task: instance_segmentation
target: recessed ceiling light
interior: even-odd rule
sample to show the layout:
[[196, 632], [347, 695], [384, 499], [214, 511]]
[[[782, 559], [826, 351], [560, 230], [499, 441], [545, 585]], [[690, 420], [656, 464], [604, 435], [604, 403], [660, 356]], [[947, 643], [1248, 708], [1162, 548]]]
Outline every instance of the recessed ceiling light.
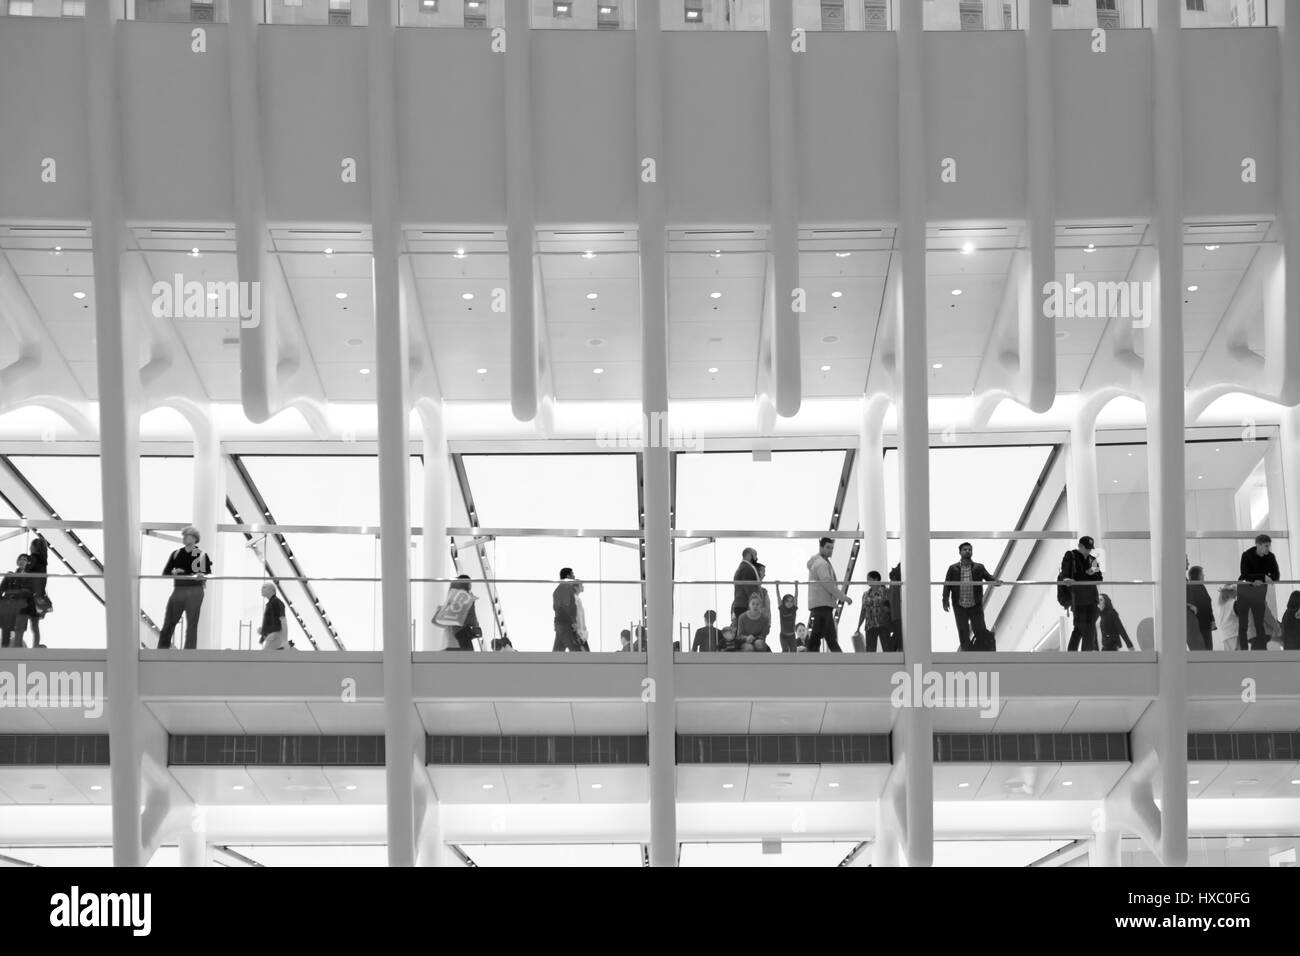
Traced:
[[720, 258], [722, 254], [721, 250], [715, 250], [708, 255], [713, 258]]
[[1206, 251], [1216, 251], [1220, 249], [1220, 245], [1216, 244], [1209, 244], [1204, 247]]
[[944, 368], [943, 363], [932, 363], [932, 369], [938, 370]]
[[844, 294], [840, 291], [834, 291], [831, 293], [831, 297], [837, 299], [841, 298]]
[[715, 374], [720, 370], [716, 367], [711, 367], [707, 370], [709, 374]]
[[1118, 479], [1112, 479], [1113, 484], [1118, 484]]
[[1199, 779], [1191, 779], [1193, 780], [1189, 780], [1189, 785], [1197, 785], [1200, 783]]
[[962, 289], [953, 289], [950, 293], [955, 296], [960, 296], [962, 293]]
[[362, 367], [359, 371], [361, 375], [369, 375], [371, 372], [371, 369]]
[[363, 344], [363, 340], [360, 338], [350, 338], [346, 340], [346, 344], [353, 347], [358, 347]]
[[1083, 292], [1082, 287], [1076, 285], [1070, 289], [1072, 294], [1079, 294]]
[[600, 375], [604, 374], [604, 368], [598, 367], [593, 369], [593, 374]]
[[839, 336], [831, 334], [833, 335], [827, 335], [822, 337], [821, 342], [824, 344], [836, 344], [839, 340]]
[[60, 255], [63, 250], [63, 246], [57, 245], [51, 250], [51, 254], [56, 255]]
[[84, 300], [87, 295], [84, 291], [78, 291], [73, 293], [74, 299], [80, 300]]
[[1199, 290], [1199, 286], [1194, 284], [1188, 286], [1187, 289], [1188, 292], [1195, 292]]
[[358, 789], [357, 785], [351, 784], [345, 786], [344, 790], [349, 791], [354, 791]]
[[1252, 778], [1241, 779], [1235, 781], [1236, 785], [1245, 786], [1252, 786], [1258, 784], [1259, 780]]
[[467, 254], [465, 248], [457, 248], [454, 254], [454, 258], [458, 259], [462, 259], [466, 258]]
[[199, 247], [195, 247], [190, 250], [189, 255], [192, 257], [199, 257], [201, 254]]
[[961, 782], [958, 784], [958, 788], [961, 789], [969, 788], [970, 784], [967, 782]]
[[103, 789], [102, 785], [91, 785], [89, 788], [91, 791], [96, 792], [102, 791]]
[[1132, 457], [1133, 456], [1133, 452], [1129, 451], [1127, 454], [1128, 457]]
[[1197, 480], [1203, 480], [1205, 476], [1201, 475], [1197, 475]]
[[710, 292], [710, 298], [715, 299], [719, 299], [722, 297], [722, 293], [718, 291]]
[[962, 254], [969, 255], [975, 251], [975, 246], [973, 242], [967, 242], [962, 245], [961, 250]]
[[217, 300], [220, 298], [220, 294], [216, 291], [208, 292], [207, 298], [210, 300]]
[[480, 368], [476, 369], [476, 374], [483, 375], [487, 374], [488, 369], [484, 368]]
[[590, 347], [600, 347], [604, 345], [604, 340], [600, 338], [592, 338], [587, 341], [587, 345]]
[[485, 783], [481, 785], [482, 790], [488, 791], [494, 789], [494, 784], [489, 783]]
[[846, 258], [851, 256], [851, 252], [847, 251], [840, 252], [836, 252], [835, 254], [837, 258]]
[[599, 790], [603, 789], [603, 783], [593, 783], [590, 788], [594, 790]]
[[582, 254], [582, 257], [587, 260], [591, 260], [596, 258], [596, 254], [593, 250], [588, 250]]
[[244, 785], [240, 784], [236, 784], [232, 786], [232, 790], [237, 791], [241, 791], [245, 789]]
[[1072, 786], [1072, 781], [1062, 781], [1062, 786], [1068, 787]]
[[586, 298], [589, 300], [596, 300], [598, 297], [598, 293], [594, 292], [586, 293]]
[[1297, 779], [1291, 779], [1290, 781], [1291, 785], [1300, 785], [1300, 778], [1295, 778]]
[[839, 788], [840, 784], [837, 782], [831, 782], [827, 785], [832, 789]]
[[722, 789], [727, 790], [735, 788], [733, 783], [722, 783]]
[[334, 251], [332, 247], [327, 247], [323, 250], [323, 254], [328, 257], [334, 255]]
[[466, 301], [472, 301], [474, 298], [474, 294], [470, 292], [467, 292], [462, 294], [461, 298]]
[[1096, 251], [1096, 247], [1094, 243], [1089, 243], [1084, 250], [1085, 253], [1091, 253]]
[[334, 297], [340, 301], [348, 299], [348, 294], [345, 292], [337, 292]]
[[832, 369], [830, 365], [822, 365], [820, 369], [823, 372], [828, 372]]

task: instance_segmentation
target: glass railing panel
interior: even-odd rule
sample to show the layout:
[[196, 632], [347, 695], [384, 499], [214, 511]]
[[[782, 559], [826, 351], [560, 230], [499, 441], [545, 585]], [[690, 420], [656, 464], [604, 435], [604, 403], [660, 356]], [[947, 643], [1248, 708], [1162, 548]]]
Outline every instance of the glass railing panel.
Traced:
[[0, 0], [0, 16], [50, 18], [81, 18], [85, 16], [85, 0]]
[[763, 31], [767, 29], [767, 0], [664, 0], [660, 6], [661, 28], [668, 31]]
[[504, 25], [504, 0], [400, 0], [399, 11], [399, 25], [407, 27], [458, 28], [490, 28]]
[[126, 0], [125, 18], [129, 20], [175, 22], [228, 22], [229, 18], [228, 0]]
[[1069, 0], [1069, 2], [1054, 2], [1051, 7], [1053, 29], [1122, 29], [1143, 27], [1143, 0]]
[[1181, 25], [1185, 28], [1255, 27], [1276, 25], [1275, 19], [1280, 12], [1283, 0], [1185, 0], [1181, 5]]
[[923, 26], [926, 30], [949, 31], [1021, 30], [1019, 15], [1019, 0], [924, 0]]
[[273, 24], [352, 26], [364, 26], [366, 22], [367, 4], [358, 0], [265, 0], [265, 23]]
[[602, 30], [627, 30], [635, 28], [635, 0], [529, 0], [531, 7], [531, 24], [534, 29]]

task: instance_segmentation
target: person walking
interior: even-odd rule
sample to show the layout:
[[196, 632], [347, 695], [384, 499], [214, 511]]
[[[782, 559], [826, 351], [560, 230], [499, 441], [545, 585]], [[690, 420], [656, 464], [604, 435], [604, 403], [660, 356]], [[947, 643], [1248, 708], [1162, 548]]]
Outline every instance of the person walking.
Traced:
[[1058, 601], [1071, 612], [1074, 618], [1074, 624], [1068, 646], [1068, 651], [1094, 651], [1098, 650], [1096, 630], [1099, 596], [1096, 584], [1103, 580], [1102, 571], [1094, 555], [1094, 539], [1086, 535], [1079, 539], [1077, 547], [1065, 553], [1058, 576]]
[[560, 582], [553, 592], [553, 604], [555, 637], [552, 652], [578, 652], [582, 650], [582, 643], [577, 630], [579, 619], [576, 591], [576, 580], [572, 568], [565, 567], [560, 570]]
[[808, 645], [809, 652], [819, 652], [824, 639], [828, 652], [841, 653], [836, 631], [834, 612], [837, 603], [852, 604], [852, 600], [839, 584], [830, 561], [834, 548], [834, 539], [823, 536], [819, 541], [818, 552], [807, 561], [809, 574], [808, 589], [811, 624]]
[[[1255, 546], [1242, 553], [1237, 597], [1238, 633], [1238, 650], [1266, 650], [1268, 641], [1268, 632], [1266, 626], [1266, 606], [1268, 583], [1280, 581], [1280, 572], [1276, 557], [1271, 552], [1271, 538], [1264, 533], [1255, 538]], [[1254, 634], [1248, 638], [1248, 621], [1253, 618], [1255, 626]]]
[[942, 604], [945, 614], [951, 609], [955, 617], [960, 651], [992, 650], [993, 636], [985, 624], [983, 604], [983, 588], [980, 582], [992, 582], [991, 586], [996, 587], [998, 583], [983, 564], [973, 561], [973, 546], [969, 541], [959, 544], [959, 561], [949, 566], [946, 573], [942, 596]]
[[259, 641], [264, 651], [283, 650], [288, 648], [287, 636], [284, 622], [285, 614], [285, 605], [277, 594], [276, 585], [270, 582], [262, 584], [261, 593], [266, 600], [262, 624], [259, 628]]
[[1098, 622], [1101, 635], [1101, 651], [1118, 651], [1121, 647], [1121, 639], [1128, 650], [1133, 650], [1134, 647], [1110, 598], [1107, 594], [1100, 594], [1098, 601]]
[[172, 552], [161, 574], [174, 577], [173, 592], [169, 597], [160, 634], [158, 649], [167, 649], [171, 647], [173, 633], [183, 613], [186, 619], [184, 649], [197, 648], [198, 623], [205, 592], [205, 578], [211, 574], [212, 563], [208, 555], [198, 547], [200, 535], [196, 528], [189, 526], [182, 530], [183, 547]]

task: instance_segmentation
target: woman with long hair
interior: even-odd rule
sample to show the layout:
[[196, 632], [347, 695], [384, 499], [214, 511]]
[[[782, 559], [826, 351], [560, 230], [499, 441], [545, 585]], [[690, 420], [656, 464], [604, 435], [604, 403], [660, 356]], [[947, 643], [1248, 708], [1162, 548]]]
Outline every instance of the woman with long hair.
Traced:
[[1116, 651], [1121, 649], [1121, 639], [1128, 650], [1134, 650], [1133, 645], [1115, 608], [1108, 594], [1102, 593], [1099, 597], [1099, 609], [1098, 622], [1101, 635], [1101, 651]]
[[27, 574], [36, 576], [31, 579], [30, 587], [32, 591], [30, 623], [33, 636], [33, 647], [37, 648], [44, 647], [41, 637], [40, 622], [51, 607], [46, 593], [48, 562], [48, 544], [42, 536], [37, 535], [30, 544]]
[[1292, 590], [1283, 614], [1282, 627], [1282, 642], [1284, 650], [1300, 650], [1300, 590]]

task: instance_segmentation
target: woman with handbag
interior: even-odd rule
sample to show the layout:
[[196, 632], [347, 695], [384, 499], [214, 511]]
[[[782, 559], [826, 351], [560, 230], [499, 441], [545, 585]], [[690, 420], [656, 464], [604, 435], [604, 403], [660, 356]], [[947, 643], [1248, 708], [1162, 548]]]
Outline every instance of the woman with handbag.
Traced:
[[34, 576], [31, 580], [32, 598], [30, 604], [30, 622], [33, 635], [33, 648], [45, 647], [41, 640], [40, 623], [44, 616], [52, 611], [52, 603], [46, 592], [48, 564], [48, 542], [38, 534], [31, 543], [27, 569], [27, 573]]

